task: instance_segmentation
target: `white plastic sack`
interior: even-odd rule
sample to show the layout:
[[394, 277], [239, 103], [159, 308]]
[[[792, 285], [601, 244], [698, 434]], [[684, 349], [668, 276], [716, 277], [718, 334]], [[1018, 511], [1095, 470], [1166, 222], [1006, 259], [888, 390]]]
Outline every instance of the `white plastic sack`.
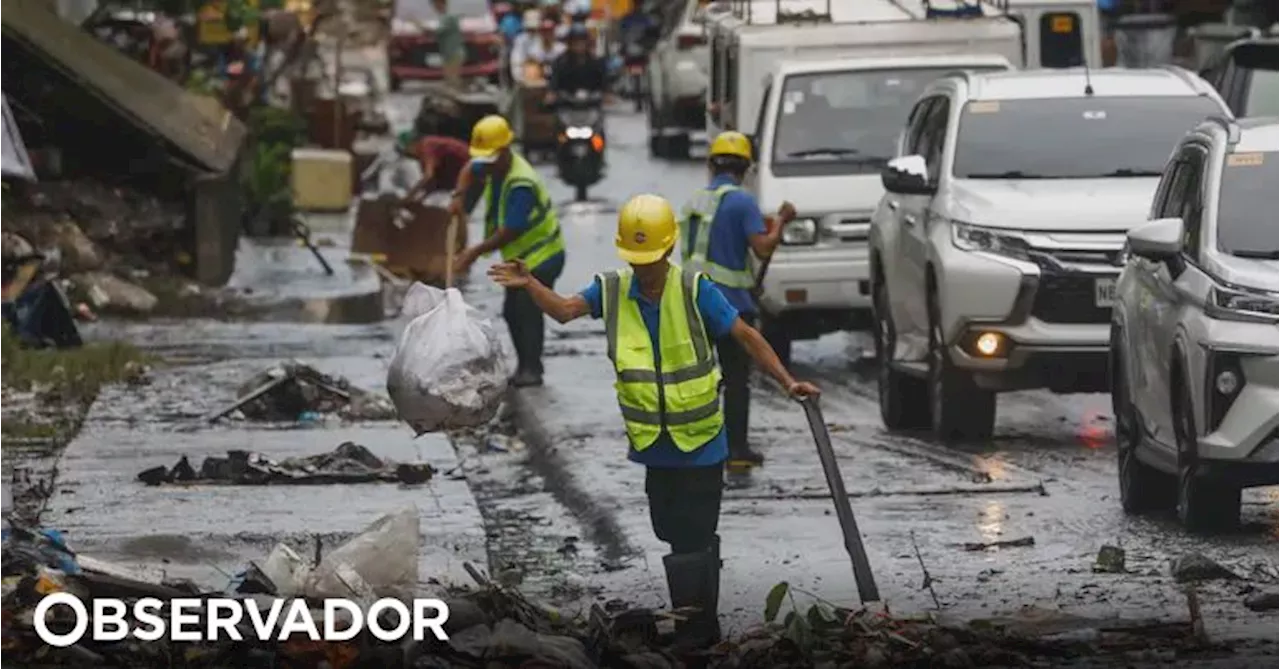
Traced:
[[442, 290], [416, 282], [406, 294], [402, 313], [413, 319], [402, 333], [388, 372], [387, 389], [401, 419], [407, 422], [417, 434], [448, 429], [479, 426], [487, 423], [496, 415], [507, 387], [507, 372], [502, 345], [490, 322], [467, 304], [457, 289]]
[[358, 535], [322, 557], [320, 564], [308, 576], [304, 594], [312, 598], [343, 598], [366, 599], [370, 588], [378, 597], [413, 598], [418, 582], [418, 552], [421, 541], [418, 509], [414, 506], [408, 506], [380, 518]]

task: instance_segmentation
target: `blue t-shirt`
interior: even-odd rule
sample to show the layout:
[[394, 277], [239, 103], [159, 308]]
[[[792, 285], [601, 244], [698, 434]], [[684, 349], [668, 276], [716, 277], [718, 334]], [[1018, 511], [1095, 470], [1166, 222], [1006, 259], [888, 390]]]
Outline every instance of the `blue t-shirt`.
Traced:
[[499, 28], [509, 45], [523, 31], [522, 19], [514, 12], [504, 15], [499, 24]]
[[[728, 456], [727, 438], [723, 429], [720, 433], [700, 448], [688, 453], [680, 450], [664, 429], [655, 443], [643, 451], [629, 450], [629, 460], [649, 467], [670, 468], [712, 466], [723, 462]], [[696, 303], [709, 337], [713, 340], [728, 336], [739, 312], [723, 295], [720, 288], [704, 277], [700, 280], [698, 298]], [[661, 362], [658, 341], [660, 305], [645, 298], [639, 291], [639, 282], [632, 281], [628, 297], [636, 301], [652, 342], [655, 356], [655, 366], [660, 368]], [[580, 293], [589, 306], [592, 318], [602, 318], [602, 288], [598, 279]]]
[[[526, 186], [515, 186], [508, 195], [504, 219], [499, 224], [522, 234], [531, 227], [530, 216], [537, 203], [535, 191], [531, 188]], [[503, 181], [494, 177], [491, 183], [490, 196], [486, 206], [496, 211], [499, 205]], [[563, 268], [564, 260], [563, 251], [539, 266], [539, 271]], [[473, 163], [473, 177], [483, 178], [482, 165]]]
[[[708, 260], [729, 269], [738, 270], [747, 269], [747, 255], [750, 251], [749, 237], [766, 232], [764, 220], [757, 201], [751, 193], [742, 188], [725, 194], [722, 198], [713, 219], [708, 251]], [[726, 298], [741, 314], [756, 314], [756, 306], [748, 289], [718, 286]], [[711, 190], [735, 183], [729, 176], [717, 176], [706, 189]], [[691, 249], [700, 224], [690, 225], [688, 238], [684, 240], [684, 248]]]

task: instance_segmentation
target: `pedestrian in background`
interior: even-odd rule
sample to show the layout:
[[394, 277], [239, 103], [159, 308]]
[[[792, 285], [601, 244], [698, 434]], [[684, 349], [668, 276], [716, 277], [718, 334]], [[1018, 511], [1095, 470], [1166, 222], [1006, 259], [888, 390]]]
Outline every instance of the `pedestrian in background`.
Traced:
[[[544, 285], [553, 286], [565, 264], [565, 247], [554, 205], [541, 177], [526, 160], [512, 149], [514, 134], [505, 117], [490, 115], [477, 122], [472, 132], [469, 150], [471, 158], [470, 168], [462, 171], [450, 208], [454, 216], [469, 213], [479, 199], [485, 201], [484, 240], [460, 252], [454, 269], [462, 274], [481, 256], [500, 249], [503, 261], [519, 260]], [[502, 312], [511, 334], [518, 361], [517, 371], [511, 382], [515, 387], [542, 386], [544, 369], [542, 360], [545, 336], [545, 316], [525, 290], [506, 291]], [[482, 183], [483, 191], [478, 200], [471, 194]]]
[[728, 452], [719, 393], [721, 374], [709, 345], [715, 340], [733, 339], [794, 398], [818, 396], [818, 387], [793, 378], [761, 335], [738, 316], [738, 311], [706, 276], [668, 261], [677, 239], [677, 219], [668, 201], [656, 195], [640, 195], [627, 202], [619, 213], [615, 243], [619, 257], [628, 264], [626, 268], [597, 275], [588, 287], [574, 296], [559, 296], [519, 262], [505, 262], [493, 267], [488, 274], [505, 289], [526, 292], [537, 307], [563, 324], [587, 315], [604, 321], [608, 354], [617, 375], [616, 392], [630, 446], [628, 459], [646, 466], [645, 487], [652, 526], [657, 537], [672, 548], [663, 559], [673, 609], [692, 608], [698, 611], [677, 624], [678, 643], [687, 648], [703, 648], [719, 641], [718, 604], [721, 543], [717, 531], [723, 489], [722, 466]]
[[[681, 213], [682, 256], [686, 267], [703, 272], [714, 281], [745, 322], [754, 326], [757, 319], [757, 307], [751, 294], [757, 280], [749, 268], [749, 254], [753, 252], [761, 259], [768, 258], [780, 244], [782, 227], [796, 216], [794, 207], [785, 201], [775, 216], [764, 217], [753, 195], [740, 187], [752, 162], [752, 142], [742, 133], [728, 131], [716, 136], [710, 147], [708, 161], [711, 179], [707, 187], [697, 192]], [[763, 463], [763, 456], [749, 446], [750, 357], [735, 339], [723, 339], [718, 344], [719, 360], [725, 375], [725, 410], [731, 466], [755, 466]]]
[[443, 62], [443, 69], [444, 79], [447, 85], [455, 89], [460, 89], [462, 85], [461, 78], [461, 69], [465, 59], [465, 42], [458, 17], [448, 11], [448, 0], [432, 0], [432, 4], [439, 18], [436, 36], [438, 49]]

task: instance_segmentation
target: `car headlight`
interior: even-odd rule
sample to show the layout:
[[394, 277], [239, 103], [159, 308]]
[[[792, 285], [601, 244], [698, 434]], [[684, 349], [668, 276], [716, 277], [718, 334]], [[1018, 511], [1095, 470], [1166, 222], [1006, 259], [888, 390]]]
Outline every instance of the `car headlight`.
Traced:
[[1236, 290], [1214, 285], [1210, 290], [1207, 302], [1207, 312], [1211, 317], [1223, 320], [1256, 320], [1273, 321], [1280, 312], [1280, 299], [1274, 294], [1255, 293]]
[[960, 222], [952, 222], [952, 231], [953, 245], [962, 250], [976, 252], [987, 252], [1020, 259], [1027, 259], [1029, 246], [1025, 239], [1015, 233], [1005, 230], [982, 227]]
[[594, 133], [592, 128], [583, 126], [584, 127], [570, 127], [566, 129], [565, 133], [568, 138], [573, 139], [589, 139]]
[[802, 245], [815, 244], [817, 237], [817, 220], [806, 218], [798, 218], [789, 222], [783, 227], [781, 240], [783, 244], [792, 245]]

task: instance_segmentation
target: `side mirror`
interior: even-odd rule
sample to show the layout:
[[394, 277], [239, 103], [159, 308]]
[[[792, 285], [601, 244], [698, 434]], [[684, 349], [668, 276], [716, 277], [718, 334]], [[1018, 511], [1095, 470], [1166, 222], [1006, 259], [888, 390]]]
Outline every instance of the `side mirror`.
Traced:
[[894, 193], [911, 195], [915, 194], [922, 195], [934, 194], [936, 187], [929, 183], [927, 167], [924, 157], [917, 155], [907, 155], [889, 161], [881, 173], [882, 184], [887, 191]]
[[1129, 231], [1127, 235], [1127, 243], [1133, 254], [1155, 261], [1166, 261], [1177, 256], [1181, 251], [1183, 242], [1184, 224], [1182, 218], [1161, 218], [1144, 223]]

